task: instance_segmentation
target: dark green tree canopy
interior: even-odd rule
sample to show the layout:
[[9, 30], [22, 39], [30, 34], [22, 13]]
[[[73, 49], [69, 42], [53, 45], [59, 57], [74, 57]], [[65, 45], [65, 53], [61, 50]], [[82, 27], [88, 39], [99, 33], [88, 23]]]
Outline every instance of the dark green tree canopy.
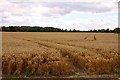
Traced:
[[33, 26], [8, 26], [10, 27], [1, 26], [0, 31], [7, 32], [99, 32], [104, 33], [102, 32], [109, 33], [113, 32], [116, 33], [120, 33], [120, 28], [118, 27], [113, 30], [108, 29], [110, 28], [105, 29], [101, 29], [97, 30], [93, 29], [92, 31], [92, 29], [88, 31], [82, 31], [74, 29], [72, 30], [71, 28], [70, 30], [57, 28], [51, 27], [47, 27]]

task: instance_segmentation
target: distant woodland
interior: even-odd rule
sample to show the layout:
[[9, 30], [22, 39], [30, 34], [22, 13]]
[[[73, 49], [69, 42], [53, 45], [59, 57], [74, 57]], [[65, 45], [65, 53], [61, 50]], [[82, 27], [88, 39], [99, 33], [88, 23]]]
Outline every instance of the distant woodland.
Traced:
[[106, 33], [120, 33], [120, 28], [116, 28], [112, 30], [108, 29], [103, 29], [95, 30], [95, 29], [87, 31], [78, 30], [74, 29], [70, 29], [70, 30], [58, 28], [50, 27], [46, 27], [32, 26], [11, 26], [7, 27], [5, 26], [1, 26], [0, 31], [7, 32], [99, 32], [103, 33], [101, 32]]

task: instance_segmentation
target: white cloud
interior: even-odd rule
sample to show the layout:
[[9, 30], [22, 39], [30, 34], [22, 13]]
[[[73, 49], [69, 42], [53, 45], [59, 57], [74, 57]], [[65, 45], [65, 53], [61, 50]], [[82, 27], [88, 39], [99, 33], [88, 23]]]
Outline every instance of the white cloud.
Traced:
[[33, 2], [31, 3], [35, 2], [33, 3], [44, 2], [118, 2], [120, 0], [83, 0], [85, 1], [81, 0], [10, 0], [8, 1], [15, 2], [24, 2], [22, 3], [27, 2]]
[[[74, 28], [78, 29], [82, 29], [99, 28], [106, 28], [105, 26], [111, 27], [112, 28], [117, 26], [117, 17], [112, 15], [105, 15], [108, 13], [117, 13], [117, 4], [118, 0], [2, 0], [0, 4], [0, 19], [1, 17], [0, 24], [3, 25], [36, 25], [53, 26], [57, 26], [63, 28], [74, 29]], [[94, 18], [82, 18], [83, 16], [76, 17], [76, 19], [72, 20], [71, 20], [74, 15], [72, 12], [76, 12], [75, 11], [79, 13], [83, 13], [85, 17], [85, 15], [89, 17], [89, 14], [96, 15]], [[71, 15], [69, 19], [70, 20], [65, 20], [66, 15]], [[106, 16], [110, 16], [114, 18], [107, 18], [106, 20]], [[101, 19], [97, 18], [100, 16], [104, 17]]]

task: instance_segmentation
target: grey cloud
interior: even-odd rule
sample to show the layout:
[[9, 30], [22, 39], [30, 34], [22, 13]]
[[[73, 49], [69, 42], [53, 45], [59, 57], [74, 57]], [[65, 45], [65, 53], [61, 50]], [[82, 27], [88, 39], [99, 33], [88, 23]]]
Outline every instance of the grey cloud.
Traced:
[[[37, 3], [29, 2], [14, 2], [15, 0], [8, 1], [8, 0], [6, 1], [10, 4], [6, 5], [6, 7], [4, 9], [12, 13], [12, 15], [21, 16], [27, 15], [25, 16], [31, 15], [29, 16], [33, 15], [35, 16], [36, 15], [39, 15], [35, 13], [35, 15], [34, 15], [34, 10], [30, 10], [33, 8], [37, 8], [42, 5], [44, 7], [50, 8], [49, 9], [49, 10], [43, 14], [42, 15], [42, 16], [49, 17], [51, 16], [52, 17], [60, 16], [68, 14], [72, 12], [72, 11], [85, 12], [98, 13], [102, 13], [107, 12], [112, 10], [112, 7], [108, 7], [104, 5], [99, 2], [95, 3], [93, 2], [89, 3], [91, 2], [41, 2]], [[19, 13], [19, 9], [24, 11], [22, 12], [24, 13]], [[18, 12], [13, 10], [16, 8], [17, 9], [18, 7]], [[10, 10], [12, 9], [13, 11]]]
[[[92, 2], [93, 3], [89, 2], [41, 2], [37, 3], [29, 2], [11, 2], [7, 0], [5, 1], [8, 3], [4, 3], [1, 7], [0, 5], [0, 13], [3, 13], [3, 23], [7, 24], [7, 23], [11, 24], [13, 23], [15, 24], [20, 23], [18, 24], [27, 23], [32, 22], [33, 19], [34, 21], [36, 20], [37, 22], [37, 19], [41, 19], [41, 15], [43, 17], [50, 17], [56, 18], [58, 16], [63, 16], [72, 12], [72, 11], [85, 12], [98, 13], [102, 13], [106, 12], [111, 11], [113, 6], [109, 7], [106, 6], [100, 3], [101, 2], [96, 3]], [[12, 21], [11, 17], [15, 17], [13, 16], [19, 16], [24, 17], [24, 20], [22, 21], [21, 22], [16, 20], [15, 22], [14, 20]], [[44, 10], [44, 7], [47, 7], [48, 9], [49, 10], [44, 13], [39, 15], [39, 11], [41, 11], [38, 7], [42, 5]], [[11, 15], [4, 14], [3, 12], [9, 12]], [[38, 12], [34, 12], [35, 7], [36, 8], [38, 8]], [[29, 21], [25, 19], [29, 19], [27, 17], [31, 18], [32, 20], [30, 21]], [[34, 19], [33, 17], [38, 17]], [[50, 18], [48, 19], [52, 20]], [[107, 4], [109, 4], [108, 2]], [[9, 21], [8, 19], [9, 17]]]
[[47, 3], [42, 3], [42, 6], [49, 7], [53, 9], [54, 11], [54, 8], [57, 8], [55, 7], [63, 9], [63, 11], [65, 11], [70, 10], [67, 12], [78, 11], [83, 12], [87, 12], [100, 13], [106, 12], [112, 10], [112, 8], [110, 7], [106, 7], [108, 6], [103, 5], [100, 3], [96, 3], [92, 2], [94, 3], [82, 2], [55, 2], [49, 3], [45, 2]]
[[71, 12], [68, 8], [67, 10], [60, 8], [52, 8], [50, 9], [49, 10], [49, 11], [43, 14], [44, 16], [51, 17], [51, 16], [55, 18], [62, 16], [63, 16], [70, 13]]

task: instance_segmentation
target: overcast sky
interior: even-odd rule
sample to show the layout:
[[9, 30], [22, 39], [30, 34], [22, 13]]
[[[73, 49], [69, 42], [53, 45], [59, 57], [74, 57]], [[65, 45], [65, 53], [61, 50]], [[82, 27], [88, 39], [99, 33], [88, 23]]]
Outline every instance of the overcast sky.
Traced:
[[113, 29], [117, 27], [118, 25], [118, 1], [120, 0], [0, 0], [0, 25], [19, 25], [44, 26], [51, 26], [66, 29], [77, 29], [82, 30], [99, 29], [104, 29], [108, 28]]

